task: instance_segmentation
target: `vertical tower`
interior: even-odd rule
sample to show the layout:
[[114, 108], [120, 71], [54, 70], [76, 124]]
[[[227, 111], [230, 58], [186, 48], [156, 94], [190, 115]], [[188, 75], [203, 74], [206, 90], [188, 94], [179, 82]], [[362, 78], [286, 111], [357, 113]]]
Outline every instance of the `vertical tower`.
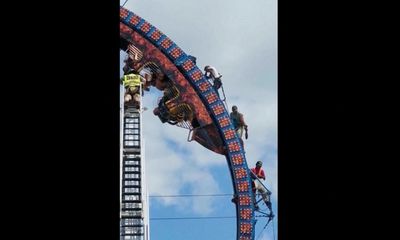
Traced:
[[140, 105], [139, 109], [132, 107], [125, 107], [121, 108], [121, 128], [122, 132], [121, 137], [120, 181], [120, 240], [149, 240], [149, 209], [145, 170], [144, 157], [144, 142], [142, 136], [142, 99], [140, 99]]

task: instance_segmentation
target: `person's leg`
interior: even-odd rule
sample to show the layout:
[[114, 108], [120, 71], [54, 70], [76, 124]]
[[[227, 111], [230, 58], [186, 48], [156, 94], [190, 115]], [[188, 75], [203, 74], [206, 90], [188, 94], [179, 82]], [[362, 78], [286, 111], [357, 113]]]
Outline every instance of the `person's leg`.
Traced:
[[266, 189], [260, 184], [259, 185], [257, 189], [260, 193], [265, 203], [269, 202], [270, 201], [269, 196], [267, 193]]
[[258, 191], [261, 194], [262, 198], [266, 205], [272, 213], [272, 207], [270, 199], [270, 193], [265, 188], [262, 184], [258, 183], [257, 185], [256, 183], [256, 187]]
[[127, 92], [126, 92], [124, 97], [125, 103], [130, 102], [128, 101], [132, 100], [132, 96]]
[[243, 133], [243, 127], [239, 127], [236, 131], [237, 135], [239, 136], [239, 140], [241, 144], [243, 149], [244, 149], [244, 143], [242, 139]]
[[242, 138], [243, 134], [243, 127], [239, 127], [237, 130], [237, 135], [238, 133], [239, 138]]
[[141, 99], [139, 94], [137, 93], [136, 94], [135, 93], [133, 97], [135, 104], [135, 106], [138, 110], [140, 107], [140, 101]]
[[256, 189], [254, 181], [252, 181], [252, 185], [253, 199], [252, 198], [255, 208], [256, 211], [257, 209], [258, 211], [259, 207], [257, 203], [256, 194]]
[[218, 96], [219, 97], [220, 97], [219, 93], [219, 89], [222, 85], [221, 80], [219, 79], [214, 79], [213, 83], [213, 87], [216, 92]]
[[219, 99], [220, 97], [218, 89], [214, 84], [213, 87], [218, 97]]

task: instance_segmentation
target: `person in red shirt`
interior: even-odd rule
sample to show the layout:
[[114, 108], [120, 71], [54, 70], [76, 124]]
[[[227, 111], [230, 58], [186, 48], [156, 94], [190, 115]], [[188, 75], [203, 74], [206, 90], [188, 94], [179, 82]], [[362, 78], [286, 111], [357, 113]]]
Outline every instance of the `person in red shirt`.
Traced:
[[[265, 180], [265, 174], [263, 169], [262, 168], [262, 162], [257, 160], [256, 167], [251, 169], [252, 177], [253, 180], [252, 185], [253, 192], [254, 198], [255, 199], [256, 190], [261, 194], [262, 198], [269, 209], [272, 213], [270, 198], [270, 193], [261, 183], [261, 179]], [[257, 211], [259, 207], [256, 202], [256, 201], [254, 201], [255, 203], [255, 207]]]

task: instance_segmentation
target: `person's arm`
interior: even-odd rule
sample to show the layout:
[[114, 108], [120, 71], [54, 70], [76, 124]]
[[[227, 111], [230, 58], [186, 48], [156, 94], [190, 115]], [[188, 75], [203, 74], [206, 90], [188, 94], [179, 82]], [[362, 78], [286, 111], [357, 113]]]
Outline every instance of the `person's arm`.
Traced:
[[247, 126], [244, 120], [243, 114], [240, 114], [239, 117], [240, 125], [245, 127], [246, 130], [247, 128]]
[[248, 139], [248, 127], [244, 120], [243, 114], [240, 114], [239, 121], [240, 121], [240, 125], [243, 126], [244, 126], [245, 132], [245, 138]]
[[256, 179], [257, 175], [255, 174], [255, 170], [252, 168], [250, 171], [250, 175], [252, 179]]
[[261, 179], [265, 180], [265, 173], [263, 169], [261, 169], [259, 178], [263, 178]]

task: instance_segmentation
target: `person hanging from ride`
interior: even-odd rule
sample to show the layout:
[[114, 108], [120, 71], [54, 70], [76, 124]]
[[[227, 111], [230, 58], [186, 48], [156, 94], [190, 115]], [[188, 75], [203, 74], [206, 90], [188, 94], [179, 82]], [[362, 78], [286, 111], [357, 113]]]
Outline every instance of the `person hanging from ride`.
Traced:
[[230, 118], [233, 124], [233, 126], [235, 130], [239, 137], [239, 139], [243, 147], [244, 147], [244, 144], [242, 138], [244, 130], [245, 132], [245, 138], [248, 139], [248, 127], [245, 122], [244, 119], [243, 114], [239, 113], [238, 110], [237, 106], [233, 105], [235, 106], [232, 106], [232, 111], [230, 114]]
[[213, 83], [213, 87], [215, 90], [219, 98], [219, 93], [218, 91], [220, 87], [221, 89], [222, 84], [221, 77], [222, 79], [222, 75], [218, 72], [216, 68], [211, 66], [207, 65], [204, 69], [207, 80], [212, 79]]
[[131, 102], [133, 99], [133, 105], [137, 108], [139, 108], [140, 100], [140, 96], [139, 92], [141, 83], [142, 82], [142, 78], [138, 73], [131, 69], [126, 71], [124, 70], [124, 75], [121, 79], [123, 85], [124, 85], [126, 92], [125, 90], [124, 100], [126, 104]]
[[272, 216], [272, 207], [270, 199], [271, 192], [267, 190], [263, 184], [261, 183], [261, 179], [265, 180], [265, 173], [263, 169], [262, 168], [262, 161], [257, 161], [256, 165], [255, 167], [251, 169], [251, 176], [253, 180], [252, 183], [252, 187], [254, 199], [255, 207], [258, 211], [258, 205], [255, 199], [255, 195], [257, 190], [261, 195], [263, 200], [270, 211], [270, 212]]

